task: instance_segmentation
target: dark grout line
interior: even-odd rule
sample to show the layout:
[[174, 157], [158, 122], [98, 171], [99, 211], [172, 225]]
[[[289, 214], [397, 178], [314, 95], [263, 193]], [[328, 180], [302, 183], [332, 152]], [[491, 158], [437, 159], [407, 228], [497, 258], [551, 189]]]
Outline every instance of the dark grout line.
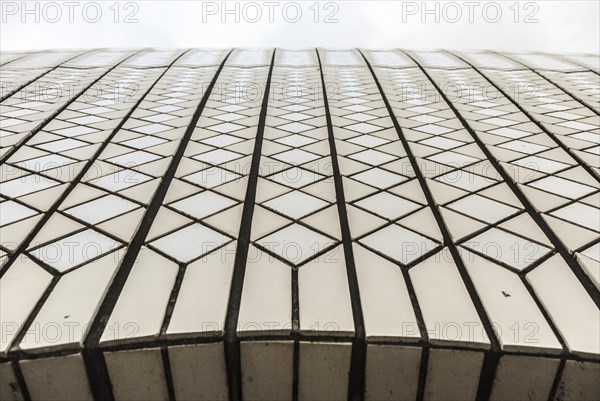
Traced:
[[[14, 90], [6, 94], [0, 98], [0, 102], [2, 102], [41, 78], [42, 78], [59, 68], [68, 63], [76, 58], [95, 51], [95, 49], [91, 50], [78, 53], [78, 54], [65, 60], [51, 68], [22, 84]], [[5, 63], [1, 67], [6, 68]], [[10, 62], [17, 61], [18, 60], [13, 60]], [[20, 59], [24, 57], [18, 58]]]
[[[37, 235], [53, 214], [57, 211], [59, 207], [85, 176], [91, 166], [93, 166], [97, 159], [129, 118], [156, 84], [168, 70], [168, 66], [157, 78], [145, 93], [132, 107], [128, 113], [124, 116], [108, 136], [104, 140], [77, 175], [71, 181], [67, 183], [67, 187], [60, 196], [47, 210], [42, 217], [17, 249], [11, 255], [0, 271], [0, 279], [5, 274], [18, 257], [26, 251], [29, 245]], [[185, 52], [172, 61], [171, 65], [181, 57]], [[129, 58], [138, 53], [137, 52], [127, 58]]]
[[[209, 86], [206, 90], [189, 124], [157, 189], [143, 216], [141, 224], [130, 243], [120, 265], [91, 325], [87, 336], [84, 341], [84, 358], [94, 397], [98, 401], [110, 401], [115, 399], [111, 389], [110, 379], [103, 352], [99, 344], [100, 338], [109, 319], [142, 247], [154, 220], [161, 206], [195, 128], [219, 75], [229, 56], [230, 52], [222, 61]], [[188, 52], [186, 51], [173, 60], [157, 80], [155, 85], [176, 62]], [[151, 89], [145, 94], [150, 93]]]
[[532, 69], [528, 67], [531, 71], [535, 73], [548, 82], [553, 85], [564, 93], [568, 95], [585, 107], [597, 115], [600, 115], [600, 111], [583, 99], [571, 92], [566, 90], [563, 86], [557, 83], [556, 81], [537, 70]]
[[175, 392], [172, 378], [172, 374], [170, 360], [167, 346], [162, 345], [160, 348], [161, 358], [163, 363], [163, 367], [169, 400], [170, 401], [176, 401]]
[[144, 50], [138, 50], [123, 59], [118, 63], [109, 68], [101, 75], [86, 86], [50, 115], [37, 126], [34, 128], [20, 140], [9, 150], [0, 157], [0, 165], [5, 163], [12, 156], [33, 137], [39, 132], [44, 129], [44, 127], [56, 118], [72, 104], [75, 102], [89, 89], [126, 61], [143, 51]]
[[[365, 56], [361, 51], [366, 64], [371, 72], [382, 97], [400, 140], [402, 144], [430, 208], [437, 222], [444, 239], [444, 245], [448, 247], [475, 308], [481, 320], [491, 344], [491, 349], [486, 354], [478, 388], [477, 400], [483, 400], [488, 399], [499, 359], [501, 350], [499, 341], [494, 331], [489, 317], [470, 277], [456, 245], [453, 241], [449, 230], [443, 218], [426, 180], [420, 169], [418, 162], [402, 130], [392, 107], [387, 98], [374, 70]], [[409, 56], [421, 70], [423, 69], [413, 58]], [[423, 396], [424, 388], [419, 388], [419, 394]], [[424, 386], [424, 381], [419, 383]]]
[[[417, 63], [418, 66], [440, 94], [472, 137], [488, 159], [494, 166], [501, 175], [507, 184], [522, 203], [526, 211], [536, 220], [541, 218], [535, 211], [533, 205], [527, 200], [519, 189], [499, 163], [493, 156], [487, 147], [477, 136], [470, 126], [454, 106], [448, 100], [446, 96], [440, 89], [438, 85], [425, 70], [421, 65]], [[532, 287], [526, 279], [524, 274], [518, 274], [523, 284], [538, 307], [557, 339], [561, 345], [563, 358], [569, 355], [568, 348], [558, 329], [534, 291]], [[493, 384], [493, 377], [488, 383], [490, 392]], [[556, 244], [550, 236], [546, 234], [556, 248]], [[405, 52], [415, 63], [417, 62], [412, 56]], [[544, 228], [549, 229], [549, 227], [543, 227], [538, 224], [545, 232]], [[485, 399], [479, 397], [479, 392], [477, 399]], [[487, 393], [488, 398], [491, 393]]]
[[32, 401], [32, 400], [23, 375], [18, 360], [11, 361], [11, 366], [15, 375], [21, 394], [23, 397], [23, 401]]
[[[571, 156], [582, 167], [593, 177], [600, 183], [600, 176], [584, 161], [566, 145], [554, 134], [548, 131], [542, 123], [536, 119], [522, 106], [510, 96], [498, 85], [476, 67], [465, 59], [451, 52], [447, 52], [465, 63], [469, 66], [492, 85], [522, 113], [544, 133], [550, 137], [554, 143]], [[539, 74], [538, 74], [542, 79], [547, 79]], [[563, 90], [566, 94], [571, 95], [568, 93]], [[521, 64], [525, 66], [522, 62]]]
[[561, 359], [549, 394], [548, 401], [559, 401], [563, 399], [563, 395], [558, 395], [559, 388], [563, 372], [564, 372], [566, 361], [565, 359]]
[[[571, 254], [567, 248], [533, 205], [498, 160], [493, 155], [485, 143], [481, 140], [473, 129], [452, 103], [450, 103], [447, 97], [440, 89], [438, 85], [425, 70], [424, 68], [419, 65], [420, 68], [456, 115], [457, 117], [475, 141], [484, 154], [522, 204], [527, 212], [539, 226], [558, 252], [567, 263], [595, 304], [600, 308], [600, 293], [594, 284], [581, 267], [573, 254]], [[501, 89], [497, 88], [502, 94], [514, 103], [511, 98], [507, 97]], [[472, 67], [473, 70], [485, 78], [476, 68]], [[548, 134], [553, 140], [558, 143], [556, 139], [552, 135]], [[526, 113], [524, 114], [529, 118], [532, 118]], [[493, 85], [495, 86], [494, 82], [488, 81]], [[405, 52], [412, 59], [416, 62], [409, 54]]]
[[[4, 275], [15, 261], [19, 257], [24, 253], [27, 247], [63, 202], [74, 189], [84, 176], [90, 167], [108, 145], [112, 139], [141, 103], [156, 84], [168, 70], [166, 67], [162, 74], [161, 73], [147, 91], [121, 120], [88, 161], [84, 167], [67, 188], [48, 210], [38, 222], [35, 227], [8, 260], [0, 273], [0, 278]], [[54, 273], [52, 281], [32, 311], [29, 315], [27, 320], [13, 341], [13, 346], [9, 354], [18, 353], [18, 345], [26, 334], [26, 330], [33, 321], [41, 309], [44, 303], [59, 280], [62, 275]], [[93, 381], [96, 376], [88, 371], [91, 380]], [[186, 51], [175, 59], [170, 65], [174, 64]], [[86, 350], [82, 348], [82, 352], [85, 361]], [[127, 59], [140, 52], [139, 51], [126, 58]]]
[[323, 94], [324, 108], [326, 116], [329, 143], [337, 205], [347, 272], [349, 289], [355, 328], [355, 333], [352, 345], [348, 392], [348, 401], [360, 401], [364, 400], [365, 386], [366, 358], [367, 347], [366, 342], [366, 335], [358, 282], [352, 246], [352, 238], [349, 227], [343, 183], [337, 156], [337, 151], [327, 92], [327, 86], [325, 80], [319, 50], [315, 49], [319, 65]]
[[248, 181], [239, 232], [228, 304], [225, 325], [225, 357], [230, 401], [242, 401], [241, 365], [240, 342], [236, 332], [239, 315], [244, 277], [250, 243], [251, 228], [256, 196], [261, 154], [269, 100], [270, 88], [277, 48], [273, 50], [261, 110], [257, 127], [251, 166], [248, 176]]

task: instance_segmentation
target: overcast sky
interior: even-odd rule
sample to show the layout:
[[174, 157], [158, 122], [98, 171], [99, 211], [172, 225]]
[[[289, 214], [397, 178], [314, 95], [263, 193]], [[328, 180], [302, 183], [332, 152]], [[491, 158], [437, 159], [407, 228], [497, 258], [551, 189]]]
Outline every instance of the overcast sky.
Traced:
[[[0, 46], [2, 50], [109, 47], [228, 47], [235, 46], [258, 47], [318, 47], [423, 48], [521, 50], [598, 53], [600, 45], [600, 2], [596, 0], [584, 1], [456, 1], [427, 1], [424, 7], [422, 1], [308, 1], [288, 2], [284, 1], [226, 2], [162, 1], [122, 1], [116, 4], [114, 0], [93, 2], [82, 1], [72, 5], [67, 1], [43, 2], [27, 1], [28, 14], [21, 1], [1, 1], [2, 21], [0, 29]], [[225, 8], [230, 10], [231, 14], [224, 14]]]

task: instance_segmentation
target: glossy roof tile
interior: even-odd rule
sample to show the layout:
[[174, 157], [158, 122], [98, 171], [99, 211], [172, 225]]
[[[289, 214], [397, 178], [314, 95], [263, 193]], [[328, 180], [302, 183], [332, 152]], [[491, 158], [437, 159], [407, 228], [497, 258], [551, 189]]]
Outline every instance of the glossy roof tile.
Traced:
[[[364, 400], [429, 399], [493, 400], [529, 397], [533, 399], [593, 399], [598, 395], [600, 276], [600, 146], [598, 57], [588, 55], [516, 54], [480, 51], [457, 52], [350, 49], [218, 49], [122, 50], [104, 49], [1, 54], [0, 145], [0, 292], [1, 296], [0, 393], [2, 399], [294, 399]], [[50, 85], [68, 90], [41, 93], [38, 88]]]

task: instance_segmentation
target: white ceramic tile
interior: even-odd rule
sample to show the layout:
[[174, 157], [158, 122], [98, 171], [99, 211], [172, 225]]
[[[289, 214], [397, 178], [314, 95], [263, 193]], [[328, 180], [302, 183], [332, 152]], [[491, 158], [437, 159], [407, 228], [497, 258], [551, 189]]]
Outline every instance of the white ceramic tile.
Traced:
[[10, 197], [16, 198], [25, 195], [40, 191], [58, 185], [59, 182], [43, 176], [32, 174], [19, 178], [3, 182], [0, 188], [0, 194]]
[[293, 224], [284, 228], [256, 241], [260, 245], [271, 252], [285, 259], [294, 264], [299, 264], [307, 259], [316, 255], [334, 244], [334, 241], [316, 232], [298, 224]]
[[211, 191], [205, 191], [187, 198], [183, 199], [171, 204], [172, 207], [187, 214], [196, 218], [201, 219], [208, 216], [234, 205], [235, 201]]
[[111, 191], [119, 191], [148, 181], [152, 179], [151, 177], [137, 171], [125, 169], [124, 170], [120, 170], [114, 173], [90, 180], [89, 183], [101, 188]]
[[415, 260], [433, 251], [438, 245], [429, 239], [417, 233], [394, 224], [392, 224], [369, 235], [361, 239], [360, 242], [375, 250], [381, 252], [391, 258], [403, 264], [409, 264]]
[[293, 168], [286, 170], [280, 172], [270, 176], [268, 178], [278, 183], [297, 189], [316, 182], [324, 177], [323, 175], [314, 172], [309, 170], [302, 169], [297, 167], [293, 167]]
[[563, 196], [572, 199], [578, 198], [591, 193], [595, 191], [595, 188], [558, 177], [550, 176], [529, 184], [530, 186]]
[[212, 334], [222, 332], [224, 325], [235, 256], [237, 247], [235, 243], [231, 243], [199, 259], [188, 266], [185, 273], [167, 330], [167, 334], [174, 336], [182, 336], [190, 334]]
[[129, 339], [136, 338], [152, 338], [157, 335], [160, 329], [170, 294], [173, 287], [178, 270], [177, 265], [147, 248], [143, 247], [129, 275], [113, 311], [108, 321], [100, 341], [105, 344], [112, 342], [125, 342]]
[[512, 215], [519, 211], [518, 209], [479, 195], [472, 195], [461, 199], [448, 205], [449, 208], [462, 213], [462, 214], [490, 223], [495, 223]]
[[[85, 268], [76, 270], [67, 274], [60, 279], [38, 313], [20, 345], [24, 349], [31, 350], [70, 345], [81, 346], [95, 312], [120, 261], [120, 253], [113, 253], [105, 256], [88, 264]], [[39, 336], [39, 327], [54, 327], [59, 328], [54, 335]]]
[[30, 259], [25, 256], [21, 258], [17, 258], [13, 265], [0, 280], [0, 319], [3, 334], [0, 338], [0, 354], [4, 353], [8, 350], [18, 331], [22, 326], [45, 291], [51, 282], [52, 276]]
[[389, 171], [377, 168], [372, 168], [360, 173], [354, 175], [352, 178], [363, 183], [374, 186], [381, 189], [387, 188], [400, 183], [406, 180], [406, 178], [400, 175], [389, 172]]
[[464, 170], [458, 170], [436, 177], [435, 180], [443, 183], [457, 187], [464, 190], [473, 191], [477, 191], [496, 183], [496, 181], [492, 179], [474, 174]]
[[404, 277], [399, 267], [370, 251], [360, 246], [355, 244], [353, 250], [356, 271], [366, 334], [367, 338], [375, 338], [391, 340], [401, 338], [410, 341], [419, 341], [420, 333]]
[[413, 267], [409, 272], [431, 342], [440, 344], [465, 345], [486, 349], [489, 344], [484, 327], [454, 261], [448, 249], [445, 249]]
[[466, 267], [491, 321], [494, 323], [494, 328], [503, 350], [521, 352], [542, 352], [552, 354], [557, 354], [561, 352], [560, 344], [538, 307], [519, 277], [515, 274], [481, 257], [471, 253], [465, 253], [463, 259]]
[[294, 219], [298, 219], [309, 214], [311, 214], [320, 209], [328, 205], [328, 203], [320, 199], [300, 191], [292, 191], [263, 203], [264, 206], [279, 212]]
[[236, 173], [216, 167], [212, 167], [186, 176], [183, 179], [205, 188], [212, 188], [220, 185], [234, 180], [238, 180], [241, 176]]
[[543, 263], [527, 275], [527, 279], [531, 284], [534, 290], [556, 325], [571, 351], [582, 356], [591, 356], [600, 354], [600, 344], [597, 340], [600, 336], [600, 316], [597, 308], [579, 281], [559, 255], [555, 255]]
[[110, 194], [110, 195], [85, 203], [69, 209], [65, 210], [65, 213], [84, 221], [90, 224], [94, 225], [98, 223], [128, 212], [138, 207], [138, 205], [126, 199]]
[[230, 241], [230, 238], [206, 226], [199, 224], [193, 224], [160, 238], [150, 243], [151, 246], [169, 255], [182, 263], [187, 263], [194, 259], [212, 251], [225, 243]]
[[160, 156], [142, 150], [138, 150], [108, 159], [108, 161], [123, 167], [129, 168], [138, 166], [161, 158]]
[[350, 333], [354, 333], [354, 324], [346, 268], [342, 246], [338, 246], [301, 267], [298, 274], [298, 295], [300, 307], [300, 330], [304, 332], [324, 335]]
[[577, 202], [554, 211], [550, 214], [568, 221], [591, 229], [600, 232], [600, 219], [590, 218], [593, 216], [598, 216], [599, 209], [579, 202]]
[[527, 267], [549, 252], [549, 248], [526, 239], [496, 228], [492, 228], [465, 242], [462, 246], [483, 254], [490, 258], [500, 261], [516, 269], [521, 270]]
[[291, 268], [254, 247], [250, 247], [249, 252], [250, 257], [247, 262], [238, 320], [238, 336], [266, 335], [289, 334], [291, 330], [292, 309], [291, 278]]
[[64, 272], [80, 265], [86, 263], [95, 258], [117, 249], [122, 244], [100, 233], [91, 229], [90, 228], [31, 251], [31, 255], [49, 265], [60, 272]]
[[356, 205], [373, 212], [380, 216], [390, 219], [396, 219], [404, 215], [411, 213], [421, 207], [420, 205], [416, 203], [391, 194], [387, 192], [382, 192], [356, 202], [355, 205]]
[[16, 202], [10, 200], [0, 203], [0, 227], [14, 222], [37, 214], [37, 211]]

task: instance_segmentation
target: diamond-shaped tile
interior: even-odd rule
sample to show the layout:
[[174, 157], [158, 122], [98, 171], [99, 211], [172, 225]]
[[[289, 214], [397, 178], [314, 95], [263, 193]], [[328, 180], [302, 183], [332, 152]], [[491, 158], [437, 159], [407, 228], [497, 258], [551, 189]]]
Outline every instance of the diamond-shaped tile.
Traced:
[[375, 166], [383, 164], [391, 161], [397, 158], [387, 153], [386, 153], [371, 149], [368, 149], [351, 155], [350, 154], [349, 158], [362, 162]]
[[21, 196], [39, 191], [58, 185], [59, 182], [46, 177], [35, 174], [31, 174], [24, 177], [18, 178], [8, 181], [3, 182], [0, 186], [0, 193], [8, 197], [16, 198]]
[[203, 219], [203, 218], [230, 207], [236, 203], [235, 201], [216, 193], [209, 191], [205, 191], [187, 198], [183, 199], [171, 204], [172, 207], [198, 219]]
[[477, 175], [464, 170], [458, 170], [436, 177], [435, 180], [437, 181], [470, 191], [477, 191], [493, 184], [497, 182], [490, 178]]
[[124, 169], [98, 178], [94, 178], [87, 182], [93, 185], [111, 191], [119, 191], [148, 181], [152, 179], [151, 177], [139, 172], [132, 170]]
[[294, 219], [298, 219], [314, 212], [328, 205], [328, 203], [318, 198], [304, 193], [300, 191], [292, 191], [263, 203], [263, 205], [279, 212]]
[[137, 208], [138, 205], [121, 197], [110, 194], [110, 195], [99, 198], [65, 210], [65, 213], [84, 221], [93, 225], [130, 211]]
[[151, 124], [134, 128], [131, 130], [141, 133], [150, 135], [162, 132], [171, 129], [172, 127], [166, 125], [155, 123], [157, 124]]
[[274, 254], [283, 258], [296, 265], [301, 263], [307, 259], [317, 255], [335, 243], [334, 241], [323, 235], [298, 224], [294, 223], [257, 241], [257, 243]]
[[501, 220], [518, 212], [518, 209], [490, 199], [477, 195], [472, 195], [451, 203], [448, 207], [454, 210], [462, 213], [466, 215], [486, 222], [492, 224]]
[[216, 165], [226, 163], [242, 156], [241, 154], [227, 150], [223, 149], [218, 149], [211, 151], [194, 156], [193, 158], [200, 161], [211, 164]]
[[391, 142], [389, 140], [381, 138], [376, 136], [370, 135], [364, 134], [366, 135], [360, 135], [356, 137], [352, 138], [346, 141], [365, 147], [372, 148]]
[[228, 133], [236, 131], [245, 128], [244, 126], [232, 123], [226, 122], [228, 123], [224, 123], [207, 127], [208, 129], [221, 133]]
[[294, 165], [300, 165], [320, 158], [320, 156], [314, 154], [300, 149], [295, 149], [274, 155], [272, 157], [281, 161]]
[[346, 115], [342, 117], [346, 118], [361, 122], [364, 122], [379, 118], [375, 116], [367, 114], [361, 113], [353, 113], [355, 114]]
[[387, 188], [400, 183], [406, 180], [406, 178], [402, 176], [377, 168], [373, 168], [355, 175], [352, 178], [363, 183], [374, 186], [381, 189]]
[[135, 151], [118, 156], [108, 159], [108, 161], [121, 166], [126, 167], [133, 167], [153, 161], [161, 158], [160, 156], [147, 152], [139, 150], [140, 151]]
[[46, 142], [42, 144], [36, 145], [38, 148], [52, 152], [59, 152], [69, 150], [87, 145], [89, 143], [78, 140], [70, 138], [66, 139], [55, 141]]
[[76, 160], [69, 158], [56, 154], [50, 154], [44, 156], [15, 163], [21, 168], [36, 172], [45, 171], [51, 169], [68, 165], [77, 162]]
[[291, 113], [283, 115], [277, 116], [280, 118], [286, 119], [292, 121], [302, 121], [307, 119], [314, 118], [313, 116], [302, 113], [300, 113], [294, 112], [296, 113]]
[[297, 167], [292, 168], [272, 175], [268, 178], [283, 185], [285, 185], [297, 189], [307, 185], [315, 182], [325, 177], [309, 170], [301, 169]]
[[289, 146], [296, 147], [301, 147], [318, 141], [316, 139], [297, 134], [293, 134], [288, 136], [276, 139], [275, 141]]
[[241, 138], [234, 136], [226, 134], [221, 134], [205, 139], [199, 142], [218, 147], [223, 147], [243, 141]]
[[294, 133], [298, 133], [314, 129], [314, 127], [309, 125], [300, 123], [299, 122], [295, 122], [293, 123], [286, 124], [276, 127], [279, 129]]
[[417, 233], [394, 224], [392, 224], [367, 236], [358, 241], [372, 248], [405, 265], [409, 264], [415, 260], [424, 256], [430, 253], [436, 249], [438, 245], [429, 239]]
[[37, 212], [30, 208], [10, 200], [0, 203], [0, 227], [14, 222], [37, 214]]
[[413, 129], [423, 132], [434, 135], [440, 135], [448, 133], [454, 130], [434, 124], [428, 124], [418, 127], [416, 127]]
[[193, 224], [150, 243], [151, 246], [183, 263], [187, 263], [208, 253], [222, 245], [230, 241], [230, 238], [212, 229], [200, 224]]
[[381, 127], [366, 123], [360, 123], [352, 125], [344, 127], [347, 129], [365, 134], [367, 134], [384, 129]]
[[124, 145], [132, 147], [138, 149], [144, 149], [150, 147], [167, 142], [167, 140], [160, 138], [148, 135], [149, 136], [144, 136], [128, 140], [120, 143]]
[[221, 185], [221, 184], [235, 180], [242, 176], [238, 174], [227, 170], [222, 169], [218, 167], [213, 167], [189, 175], [182, 178], [185, 180], [206, 188], [212, 188]]
[[442, 149], [448, 150], [464, 145], [464, 142], [459, 141], [439, 136], [435, 136], [422, 141], [420, 143], [430, 146], [436, 147]]
[[391, 194], [387, 192], [381, 192], [357, 202], [355, 204], [380, 216], [390, 219], [396, 219], [400, 217], [413, 212], [421, 207], [420, 205], [416, 203]]
[[526, 239], [496, 228], [492, 228], [464, 243], [463, 246], [467, 248], [520, 270], [525, 268], [539, 259], [549, 252], [549, 248]]
[[60, 272], [64, 272], [78, 266], [106, 253], [116, 250], [122, 244], [100, 233], [91, 229], [74, 234], [42, 247], [35, 249], [30, 253], [36, 258], [44, 262]]
[[246, 118], [246, 116], [240, 114], [232, 113], [228, 113], [220, 115], [216, 116], [213, 116], [213, 118], [223, 121], [235, 121], [241, 119]]

